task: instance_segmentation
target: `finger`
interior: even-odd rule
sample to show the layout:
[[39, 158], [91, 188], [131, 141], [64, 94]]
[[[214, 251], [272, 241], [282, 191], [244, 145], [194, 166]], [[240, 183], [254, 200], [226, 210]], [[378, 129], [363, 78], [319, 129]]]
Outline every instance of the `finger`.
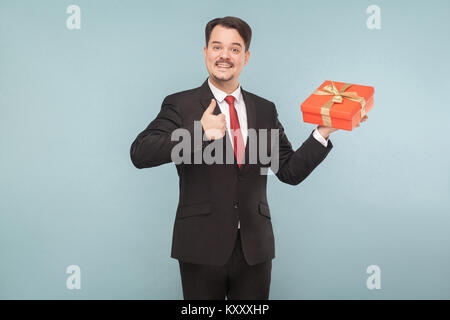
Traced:
[[220, 129], [210, 128], [212, 129], [207, 129], [205, 132], [205, 133], [207, 137], [211, 137], [212, 141], [213, 140], [216, 138], [221, 136], [221, 131]]
[[215, 99], [211, 99], [211, 102], [208, 107], [205, 111], [206, 112], [209, 114], [213, 114], [213, 112], [215, 108], [216, 104], [216, 100]]

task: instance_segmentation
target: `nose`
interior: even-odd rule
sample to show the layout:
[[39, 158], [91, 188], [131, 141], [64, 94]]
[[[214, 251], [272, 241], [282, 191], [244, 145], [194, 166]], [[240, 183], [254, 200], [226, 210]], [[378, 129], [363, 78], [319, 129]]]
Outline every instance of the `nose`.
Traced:
[[221, 53], [221, 58], [228, 60], [230, 56], [230, 52], [229, 54], [228, 49], [227, 50], [226, 48], [222, 50]]

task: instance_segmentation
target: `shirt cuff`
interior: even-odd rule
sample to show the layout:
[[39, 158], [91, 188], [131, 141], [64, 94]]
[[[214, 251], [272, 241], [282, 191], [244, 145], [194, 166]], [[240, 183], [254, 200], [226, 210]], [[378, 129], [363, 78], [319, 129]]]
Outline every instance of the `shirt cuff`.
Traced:
[[325, 147], [327, 147], [328, 141], [328, 139], [326, 139], [322, 136], [318, 130], [318, 128], [316, 128], [313, 133], [313, 137], [318, 141]]

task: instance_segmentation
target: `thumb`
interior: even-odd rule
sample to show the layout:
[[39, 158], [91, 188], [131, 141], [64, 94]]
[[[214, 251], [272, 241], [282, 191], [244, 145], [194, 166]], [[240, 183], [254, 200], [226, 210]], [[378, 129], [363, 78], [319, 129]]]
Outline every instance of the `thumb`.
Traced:
[[204, 111], [207, 112], [209, 114], [213, 114], [213, 112], [215, 108], [216, 104], [216, 100], [214, 99], [212, 99], [210, 104], [206, 110]]

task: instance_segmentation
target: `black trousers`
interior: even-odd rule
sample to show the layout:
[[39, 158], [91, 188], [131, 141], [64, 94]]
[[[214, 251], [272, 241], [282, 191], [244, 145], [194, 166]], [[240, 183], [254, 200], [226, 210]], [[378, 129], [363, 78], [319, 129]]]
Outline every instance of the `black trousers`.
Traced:
[[224, 300], [225, 296], [229, 300], [267, 300], [269, 296], [272, 264], [271, 260], [251, 266], [246, 263], [242, 249], [240, 235], [240, 231], [238, 231], [234, 249], [228, 262], [223, 266], [216, 266], [202, 265], [183, 262], [179, 260], [184, 300]]

